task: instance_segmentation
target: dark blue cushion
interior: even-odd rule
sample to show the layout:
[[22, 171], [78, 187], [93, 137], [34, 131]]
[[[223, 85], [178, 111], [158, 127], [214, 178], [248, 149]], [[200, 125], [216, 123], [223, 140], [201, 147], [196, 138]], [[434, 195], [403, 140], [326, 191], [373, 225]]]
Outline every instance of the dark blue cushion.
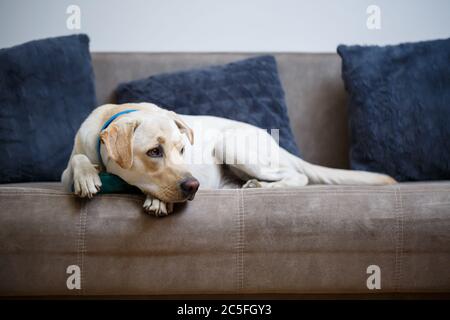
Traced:
[[375, 171], [387, 173], [400, 181], [412, 181], [450, 179], [450, 39], [382, 47], [374, 46], [365, 47], [359, 46], [338, 46], [338, 52], [343, 61], [342, 73], [346, 88], [349, 94], [349, 124], [351, 132], [351, 146], [350, 159], [352, 169]]
[[214, 66], [206, 68], [152, 76], [148, 78], [119, 85], [116, 91], [116, 99], [117, 103], [136, 102], [150, 102], [174, 111], [180, 114], [218, 116], [249, 123], [264, 129], [279, 129], [280, 145], [295, 155], [299, 154], [289, 123], [283, 88], [279, 79], [276, 62], [273, 56], [261, 56], [219, 66]]
[[38, 181], [58, 181], [66, 165], [72, 149], [76, 132], [82, 122], [96, 104], [95, 92], [89, 47], [89, 38], [85, 35], [74, 35], [29, 42], [18, 46], [0, 50], [0, 166], [1, 170], [0, 183]]

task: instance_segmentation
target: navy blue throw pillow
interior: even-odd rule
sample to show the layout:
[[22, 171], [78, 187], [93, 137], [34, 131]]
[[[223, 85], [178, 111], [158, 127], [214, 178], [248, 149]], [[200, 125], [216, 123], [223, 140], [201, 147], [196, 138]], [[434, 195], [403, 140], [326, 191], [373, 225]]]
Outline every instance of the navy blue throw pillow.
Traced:
[[0, 49], [0, 183], [43, 181], [58, 181], [62, 172], [67, 164], [73, 145], [74, 137], [79, 126], [96, 104], [92, 65], [89, 50], [89, 38], [85, 35], [74, 35], [34, 41], [13, 47]]
[[279, 129], [280, 145], [295, 155], [299, 154], [289, 123], [284, 93], [278, 74], [276, 62], [273, 56], [261, 56], [219, 66], [214, 66], [206, 68], [152, 76], [148, 78], [119, 85], [116, 91], [116, 103], [137, 102], [150, 102], [180, 114], [195, 115], [206, 115], [222, 117], [249, 123], [264, 129]]
[[350, 159], [352, 169], [381, 172], [391, 175], [400, 181], [445, 180], [450, 179], [450, 39], [446, 39], [381, 47], [375, 46], [339, 46], [337, 50], [343, 61], [342, 74], [349, 97], [349, 125], [351, 133], [351, 144]]

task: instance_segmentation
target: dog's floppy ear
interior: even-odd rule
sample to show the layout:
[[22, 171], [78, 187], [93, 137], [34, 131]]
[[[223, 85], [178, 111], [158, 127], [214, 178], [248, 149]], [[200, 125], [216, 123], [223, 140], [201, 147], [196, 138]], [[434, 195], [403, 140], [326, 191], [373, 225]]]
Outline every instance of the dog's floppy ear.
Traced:
[[192, 129], [183, 121], [179, 115], [172, 111], [170, 111], [169, 114], [173, 119], [178, 128], [179, 128], [180, 132], [186, 134], [191, 145], [195, 144], [194, 143], [194, 133]]
[[138, 124], [136, 121], [117, 121], [116, 123], [112, 123], [109, 127], [103, 130], [100, 134], [101, 141], [104, 143], [109, 157], [119, 164], [123, 169], [127, 169], [131, 168], [133, 161], [133, 138], [134, 132]]

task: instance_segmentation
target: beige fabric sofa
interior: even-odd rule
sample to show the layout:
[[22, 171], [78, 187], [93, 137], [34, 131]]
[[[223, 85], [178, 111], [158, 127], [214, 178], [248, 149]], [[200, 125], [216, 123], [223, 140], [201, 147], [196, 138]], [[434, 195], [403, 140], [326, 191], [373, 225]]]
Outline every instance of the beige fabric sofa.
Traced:
[[[226, 294], [230, 295], [265, 294], [309, 295], [314, 294], [372, 296], [399, 294], [450, 293], [450, 182], [420, 182], [381, 187], [333, 186], [311, 186], [293, 189], [253, 189], [201, 190], [193, 202], [178, 206], [174, 214], [165, 218], [155, 218], [142, 212], [143, 197], [136, 195], [100, 195], [91, 200], [81, 200], [63, 191], [59, 183], [35, 183], [0, 185], [0, 296], [144, 296]], [[346, 96], [340, 76], [340, 60], [336, 54], [281, 54], [275, 54], [286, 93], [292, 127], [304, 158], [317, 164], [342, 168], [348, 168], [348, 152], [346, 110]], [[99, 103], [110, 101], [112, 91], [119, 82], [145, 77], [157, 73], [227, 62], [246, 57], [251, 54], [145, 53], [93, 53]], [[80, 289], [68, 289], [68, 266], [78, 266], [80, 271]], [[373, 279], [378, 276], [380, 289], [369, 289]], [[379, 268], [377, 274], [367, 274], [368, 267], [374, 265]]]

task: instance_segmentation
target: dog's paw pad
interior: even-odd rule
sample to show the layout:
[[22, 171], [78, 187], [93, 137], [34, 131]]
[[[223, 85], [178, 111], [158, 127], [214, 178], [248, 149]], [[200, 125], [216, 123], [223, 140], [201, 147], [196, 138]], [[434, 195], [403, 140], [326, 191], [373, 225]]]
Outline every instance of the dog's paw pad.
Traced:
[[260, 188], [262, 187], [261, 183], [258, 180], [254, 179], [250, 179], [252, 180], [248, 180], [242, 187], [243, 188]]
[[143, 207], [146, 212], [153, 215], [158, 216], [165, 216], [172, 212], [173, 206], [172, 204], [163, 202], [158, 199], [147, 197], [147, 198], [144, 203]]

